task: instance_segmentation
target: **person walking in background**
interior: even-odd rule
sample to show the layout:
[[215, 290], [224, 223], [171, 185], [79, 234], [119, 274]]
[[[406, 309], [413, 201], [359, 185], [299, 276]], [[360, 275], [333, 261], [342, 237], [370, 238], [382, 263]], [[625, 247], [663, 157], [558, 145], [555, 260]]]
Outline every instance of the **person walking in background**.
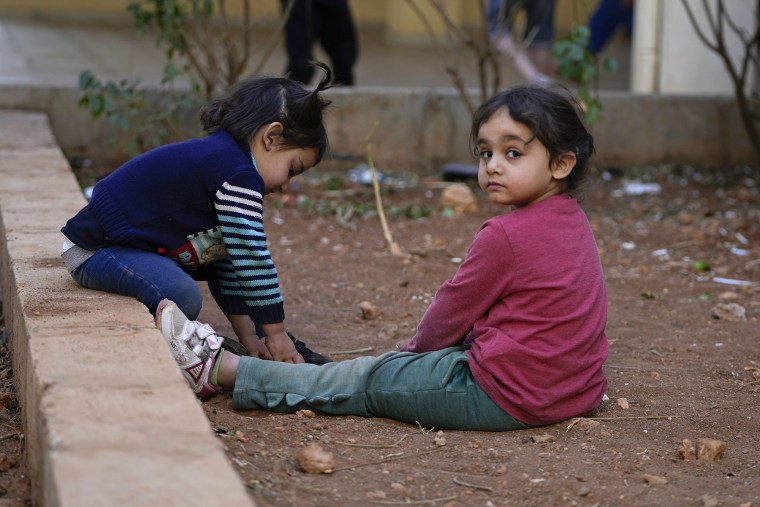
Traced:
[[[553, 48], [555, 36], [554, 20], [555, 0], [489, 0], [487, 15], [490, 36], [496, 48], [512, 59], [515, 69], [530, 83], [548, 82], [555, 71]], [[527, 48], [523, 47], [523, 41], [516, 39], [517, 30], [514, 21], [520, 10], [524, 12], [525, 22], [522, 37], [528, 44]]]
[[[242, 82], [226, 96], [213, 100], [201, 110], [200, 120], [207, 137], [165, 145], [131, 159], [95, 185], [90, 202], [61, 228], [65, 237], [62, 256], [70, 274], [82, 287], [136, 297], [154, 316], [162, 299], [171, 298], [186, 315], [197, 319], [204, 301], [197, 281], [207, 281], [211, 294], [229, 320], [241, 344], [252, 356], [295, 363], [328, 361], [288, 333], [277, 271], [269, 252], [263, 221], [264, 196], [281, 188], [293, 178], [318, 164], [329, 146], [321, 113], [331, 103], [319, 96], [331, 83], [331, 71], [325, 64], [318, 64], [325, 75], [313, 92], [301, 84], [285, 78], [255, 77]], [[213, 334], [209, 327], [204, 336]]]
[[589, 21], [590, 39], [588, 50], [595, 55], [601, 52], [610, 40], [620, 28], [624, 29], [627, 37], [631, 38], [633, 27], [633, 0], [600, 0]]
[[285, 45], [288, 59], [286, 73], [291, 79], [308, 85], [314, 74], [313, 42], [317, 39], [329, 58], [334, 74], [335, 85], [351, 86], [355, 84], [354, 70], [359, 50], [357, 34], [349, 5], [347, 0], [281, 0], [282, 9], [285, 13], [292, 1], [292, 6], [285, 27]]
[[602, 368], [609, 350], [606, 335], [607, 295], [597, 244], [587, 218], [575, 196], [587, 173], [594, 148], [593, 138], [581, 120], [578, 103], [563, 93], [540, 86], [519, 86], [497, 94], [474, 113], [470, 143], [479, 161], [478, 182], [492, 203], [505, 207], [505, 212], [483, 223], [454, 277], [439, 288], [412, 338], [399, 346], [400, 351], [317, 365], [281, 363], [236, 355], [219, 348], [205, 325], [188, 319], [172, 301], [162, 301], [155, 319], [177, 364], [196, 395], [201, 398], [232, 389], [234, 409], [261, 409], [287, 413], [309, 408], [321, 414], [384, 417], [437, 429], [500, 431], [550, 424], [594, 412], [601, 404], [608, 384]]

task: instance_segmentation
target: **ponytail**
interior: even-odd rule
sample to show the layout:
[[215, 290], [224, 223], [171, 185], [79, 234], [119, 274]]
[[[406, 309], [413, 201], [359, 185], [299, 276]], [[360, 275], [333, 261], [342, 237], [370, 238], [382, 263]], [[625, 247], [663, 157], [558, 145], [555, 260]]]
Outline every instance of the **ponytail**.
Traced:
[[324, 75], [315, 89], [311, 91], [299, 83], [286, 78], [274, 77], [255, 77], [241, 82], [228, 94], [212, 101], [202, 108], [200, 118], [203, 130], [210, 133], [220, 130], [228, 131], [242, 147], [246, 147], [257, 131], [264, 125], [275, 122], [283, 123], [282, 139], [284, 146], [302, 148], [314, 148], [317, 152], [317, 163], [322, 159], [329, 146], [327, 135], [323, 122], [323, 112], [332, 102], [325, 99], [319, 94], [331, 87], [333, 74], [328, 66], [320, 62], [315, 62], [315, 66], [322, 70]]

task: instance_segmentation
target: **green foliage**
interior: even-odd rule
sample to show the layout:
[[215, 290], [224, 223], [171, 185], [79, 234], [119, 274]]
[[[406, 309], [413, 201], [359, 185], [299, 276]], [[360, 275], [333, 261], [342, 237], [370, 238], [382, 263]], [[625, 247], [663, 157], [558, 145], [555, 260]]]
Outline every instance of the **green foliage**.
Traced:
[[79, 86], [82, 91], [79, 101], [79, 106], [87, 109], [95, 120], [104, 116], [109, 122], [118, 126], [121, 131], [128, 135], [128, 148], [130, 155], [138, 154], [144, 143], [142, 132], [144, 125], [137, 118], [146, 109], [146, 102], [142, 93], [136, 90], [139, 80], [132, 81], [122, 80], [118, 83], [111, 81], [103, 82], [95, 77], [89, 69], [80, 73], [79, 80]]
[[396, 219], [403, 217], [414, 220], [416, 220], [430, 216], [433, 210], [429, 207], [414, 204], [410, 204], [402, 207], [391, 206], [385, 207], [386, 214], [392, 218]]
[[[88, 69], [80, 74], [79, 86], [82, 91], [79, 107], [86, 108], [94, 119], [105, 118], [111, 123], [117, 125], [126, 139], [129, 155], [133, 156], [178, 137], [179, 125], [178, 114], [181, 109], [195, 102], [203, 89], [208, 99], [221, 88], [233, 84], [243, 71], [248, 54], [229, 41], [240, 33], [226, 24], [227, 19], [224, 10], [224, 0], [139, 0], [128, 4], [127, 11], [132, 14], [134, 28], [138, 35], [154, 34], [157, 47], [163, 48], [166, 59], [161, 84], [173, 85], [180, 76], [187, 76], [192, 84], [192, 93], [173, 92], [167, 95], [169, 102], [158, 107], [148, 104], [143, 92], [138, 90], [139, 80], [101, 81]], [[212, 65], [222, 61], [228, 65], [223, 69]], [[221, 23], [212, 23], [215, 14], [219, 14]], [[215, 1], [219, 2], [220, 9], [215, 11]], [[241, 44], [247, 44], [248, 39], [243, 36]]]
[[[155, 43], [157, 47], [163, 48], [166, 61], [163, 71], [162, 83], [171, 83], [179, 76], [187, 74], [191, 79], [196, 90], [200, 89], [197, 79], [191, 72], [191, 67], [186, 58], [192, 50], [192, 45], [189, 33], [189, 27], [194, 23], [206, 21], [212, 17], [214, 11], [213, 0], [142, 0], [128, 4], [127, 10], [132, 14], [134, 27], [137, 33], [142, 36], [149, 32], [155, 33]], [[178, 63], [178, 57], [184, 58], [184, 62]]]
[[553, 47], [553, 52], [557, 60], [557, 70], [562, 78], [578, 85], [577, 94], [584, 107], [586, 120], [589, 125], [593, 125], [601, 114], [602, 106], [598, 98], [598, 83], [599, 67], [609, 73], [617, 72], [618, 64], [614, 58], [606, 58], [601, 61], [587, 49], [590, 41], [590, 31], [588, 27], [583, 25], [578, 25], [573, 27], [567, 36], [556, 41]]
[[251, 54], [250, 44], [253, 27], [250, 17], [250, 0], [238, 0], [242, 10], [242, 17], [228, 16], [226, 0], [138, 0], [130, 3], [127, 9], [132, 14], [134, 27], [139, 35], [154, 34], [156, 46], [163, 49], [166, 60], [164, 68], [163, 83], [170, 83], [180, 76], [187, 76], [192, 84], [195, 92], [205, 94], [206, 99], [210, 99], [236, 83], [245, 71]]
[[[313, 199], [303, 194], [297, 200], [298, 209], [320, 216], [328, 216], [335, 215], [342, 223], [348, 223], [357, 220], [361, 220], [377, 216], [378, 212], [374, 203], [365, 199], [368, 196], [348, 197], [341, 195], [335, 195]], [[414, 204], [409, 204], [405, 206], [384, 206], [384, 214], [393, 219], [405, 219], [418, 220], [430, 216], [434, 210], [429, 206]]]
[[331, 191], [337, 191], [342, 189], [344, 185], [343, 179], [339, 176], [335, 175], [331, 175], [326, 180], [323, 185], [324, 190]]
[[147, 150], [165, 143], [177, 130], [176, 114], [179, 108], [186, 106], [190, 99], [188, 97], [174, 96], [167, 107], [151, 107], [143, 92], [138, 90], [139, 80], [122, 80], [117, 83], [109, 80], [104, 82], [99, 79], [89, 70], [84, 70], [79, 77], [79, 87], [82, 91], [79, 101], [79, 106], [87, 109], [93, 119], [105, 118], [108, 122], [117, 126], [126, 137], [129, 155], [134, 156]]

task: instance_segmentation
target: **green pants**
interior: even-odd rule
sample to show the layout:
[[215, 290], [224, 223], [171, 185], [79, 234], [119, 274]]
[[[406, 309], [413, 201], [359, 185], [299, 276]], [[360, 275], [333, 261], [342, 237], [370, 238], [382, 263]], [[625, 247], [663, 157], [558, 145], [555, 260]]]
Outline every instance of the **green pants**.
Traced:
[[498, 431], [521, 429], [532, 427], [513, 418], [494, 403], [475, 381], [469, 368], [465, 347], [455, 347], [427, 353], [391, 352], [375, 357], [366, 356], [322, 365], [284, 363], [241, 356], [233, 397], [235, 409], [264, 409], [276, 412], [293, 413], [302, 409], [310, 409], [324, 415], [352, 415], [368, 417], [383, 417], [410, 423], [417, 423], [427, 428], [462, 430]]

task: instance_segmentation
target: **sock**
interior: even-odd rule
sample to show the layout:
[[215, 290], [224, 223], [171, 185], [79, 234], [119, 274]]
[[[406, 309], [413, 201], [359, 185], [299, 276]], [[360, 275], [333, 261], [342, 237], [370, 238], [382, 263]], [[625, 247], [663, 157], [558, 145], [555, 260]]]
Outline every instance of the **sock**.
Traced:
[[213, 385], [218, 387], [217, 376], [218, 378], [218, 373], [221, 363], [222, 356], [226, 350], [220, 349], [218, 354], [215, 360], [215, 362], [210, 378], [210, 383]]

